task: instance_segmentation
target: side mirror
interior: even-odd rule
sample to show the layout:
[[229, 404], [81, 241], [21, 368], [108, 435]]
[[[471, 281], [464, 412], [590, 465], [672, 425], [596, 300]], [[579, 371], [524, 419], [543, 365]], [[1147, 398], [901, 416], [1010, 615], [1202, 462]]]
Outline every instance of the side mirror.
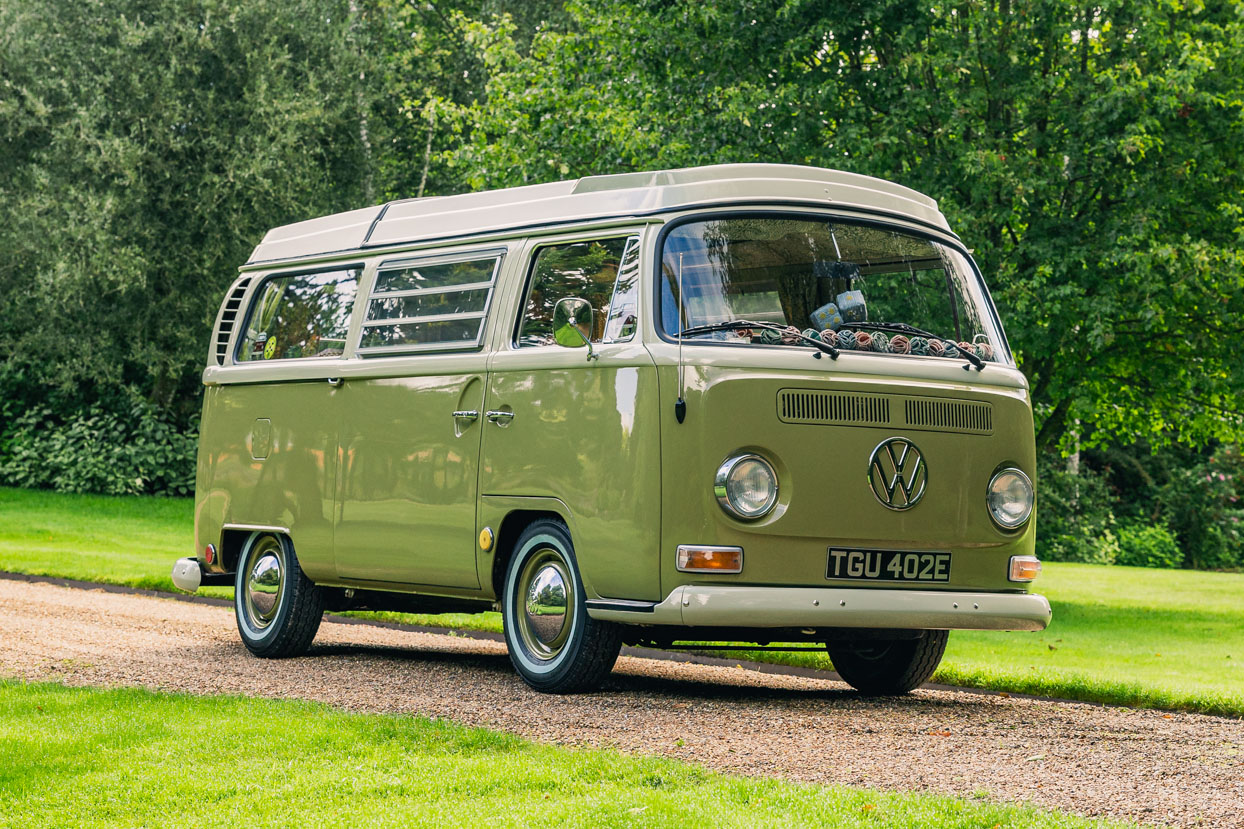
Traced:
[[559, 300], [555, 306], [553, 316], [553, 334], [555, 342], [563, 347], [578, 348], [586, 346], [588, 350], [588, 361], [596, 358], [590, 342], [593, 325], [593, 310], [589, 302], [583, 298], [569, 297]]

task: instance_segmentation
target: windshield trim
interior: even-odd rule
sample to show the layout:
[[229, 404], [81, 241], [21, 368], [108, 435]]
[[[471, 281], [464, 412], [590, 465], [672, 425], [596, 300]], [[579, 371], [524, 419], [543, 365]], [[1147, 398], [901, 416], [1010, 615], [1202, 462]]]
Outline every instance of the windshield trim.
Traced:
[[[661, 270], [666, 236], [682, 224], [716, 219], [763, 218], [839, 219], [847, 223], [903, 232], [950, 248], [961, 254], [968, 263], [990, 319], [998, 333], [1006, 359], [997, 365], [1015, 368], [1008, 340], [991, 294], [977, 264], [966, 246], [952, 233], [943, 231], [931, 232], [890, 220], [886, 217], [873, 214], [841, 216], [833, 206], [823, 210], [789, 209], [767, 209], [747, 206], [722, 210], [700, 211], [675, 218], [662, 226], [654, 244], [650, 285], [652, 296], [649, 312], [649, 319], [658, 337], [665, 342], [676, 345], [680, 339], [667, 333], [661, 319]], [[681, 340], [684, 346], [721, 346], [752, 347], [745, 344], [691, 338]], [[868, 353], [870, 357], [905, 356]], [[851, 354], [867, 352], [843, 352]], [[803, 345], [791, 347], [808, 348]]]

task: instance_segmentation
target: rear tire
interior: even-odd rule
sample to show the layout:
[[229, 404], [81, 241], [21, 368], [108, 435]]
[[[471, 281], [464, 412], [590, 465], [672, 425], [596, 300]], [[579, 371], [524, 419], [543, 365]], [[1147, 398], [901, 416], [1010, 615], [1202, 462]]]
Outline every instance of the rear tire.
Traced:
[[934, 673], [943, 656], [948, 639], [948, 630], [926, 630], [918, 638], [903, 639], [833, 642], [827, 643], [826, 648], [834, 668], [844, 681], [865, 695], [895, 695], [907, 693], [927, 681]]
[[535, 690], [551, 693], [568, 693], [596, 689], [611, 671], [621, 648], [621, 629], [617, 625], [592, 619], [586, 611], [586, 601], [570, 535], [565, 525], [558, 521], [544, 519], [532, 523], [521, 533], [507, 567], [502, 605], [503, 627], [511, 661], [521, 678]]
[[291, 542], [287, 537], [268, 533], [254, 533], [249, 537], [242, 550], [235, 579], [235, 614], [241, 639], [251, 653], [262, 658], [280, 658], [301, 655], [309, 649], [322, 619], [325, 602], [324, 590], [313, 583], [302, 571]]

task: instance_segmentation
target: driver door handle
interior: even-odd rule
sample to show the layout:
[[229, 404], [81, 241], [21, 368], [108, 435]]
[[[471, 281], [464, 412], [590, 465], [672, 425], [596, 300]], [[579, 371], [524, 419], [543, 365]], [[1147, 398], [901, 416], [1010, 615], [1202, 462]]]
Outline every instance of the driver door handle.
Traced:
[[485, 413], [486, 418], [493, 423], [497, 423], [503, 419], [507, 421], [513, 420], [514, 412], [510, 411], [490, 410]]

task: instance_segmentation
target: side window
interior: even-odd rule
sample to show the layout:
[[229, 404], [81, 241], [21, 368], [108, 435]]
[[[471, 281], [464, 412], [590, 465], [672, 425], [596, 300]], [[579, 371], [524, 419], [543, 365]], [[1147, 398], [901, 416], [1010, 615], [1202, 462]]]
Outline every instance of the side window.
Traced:
[[253, 298], [246, 328], [236, 356], [238, 362], [273, 360], [340, 357], [343, 352], [361, 269], [357, 267], [312, 273], [281, 275], [267, 279]]
[[361, 354], [468, 348], [479, 346], [488, 306], [501, 258], [493, 256], [427, 264], [409, 261], [383, 264], [377, 274], [376, 281], [369, 299], [359, 349]]
[[628, 341], [634, 336], [638, 314], [639, 266], [639, 236], [624, 236], [615, 238], [551, 245], [540, 248], [533, 263], [526, 303], [517, 341], [520, 347], [553, 344], [552, 320], [554, 308], [559, 300], [569, 297], [586, 299], [594, 309], [593, 343]]

